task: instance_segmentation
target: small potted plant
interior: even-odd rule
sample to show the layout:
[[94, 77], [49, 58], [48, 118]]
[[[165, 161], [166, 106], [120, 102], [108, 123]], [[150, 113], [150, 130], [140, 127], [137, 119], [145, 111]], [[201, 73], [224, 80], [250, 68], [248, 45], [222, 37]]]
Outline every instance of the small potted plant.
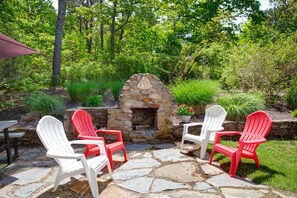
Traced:
[[186, 104], [178, 104], [177, 116], [178, 115], [180, 116], [183, 123], [186, 123], [190, 121], [191, 117], [195, 112], [194, 113], [193, 107]]

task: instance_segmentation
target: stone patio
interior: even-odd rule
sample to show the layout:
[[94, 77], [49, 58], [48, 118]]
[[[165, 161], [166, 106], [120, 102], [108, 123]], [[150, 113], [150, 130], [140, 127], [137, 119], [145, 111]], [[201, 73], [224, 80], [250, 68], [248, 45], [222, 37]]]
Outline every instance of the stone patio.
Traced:
[[[129, 159], [126, 163], [122, 162], [123, 157], [121, 152], [114, 154], [115, 168], [112, 181], [106, 173], [98, 177], [98, 184], [101, 198], [118, 198], [123, 197], [132, 198], [136, 197], [147, 198], [202, 197], [231, 197], [289, 197], [275, 190], [268, 186], [258, 185], [246, 179], [238, 177], [232, 178], [217, 165], [219, 164], [209, 165], [207, 160], [202, 160], [197, 157], [198, 151], [191, 145], [187, 145], [187, 150], [195, 150], [194, 152], [180, 153], [178, 143], [155, 144], [155, 145], [142, 143], [140, 144], [130, 144], [126, 145], [127, 152]], [[43, 147], [27, 148], [21, 147], [19, 152], [20, 156], [15, 162], [8, 166], [2, 163], [0, 171], [0, 197], [22, 198], [27, 197], [91, 197], [90, 191], [87, 180], [84, 176], [77, 176], [70, 179], [65, 179], [55, 193], [51, 192], [58, 167], [52, 159], [44, 157], [46, 152]], [[77, 151], [83, 151], [83, 148], [76, 148]]]

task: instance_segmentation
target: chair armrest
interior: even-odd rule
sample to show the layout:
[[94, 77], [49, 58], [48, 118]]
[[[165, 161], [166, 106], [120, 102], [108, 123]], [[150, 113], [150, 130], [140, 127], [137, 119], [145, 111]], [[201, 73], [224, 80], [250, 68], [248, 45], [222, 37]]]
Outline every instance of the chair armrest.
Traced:
[[73, 154], [65, 153], [56, 153], [58, 152], [54, 149], [55, 150], [51, 150], [47, 151], [46, 155], [47, 157], [56, 158], [71, 159], [82, 159], [84, 156], [84, 154], [79, 154], [71, 153]]
[[217, 132], [225, 130], [224, 129], [224, 127], [219, 127], [217, 128], [212, 128], [207, 130], [211, 132]]
[[241, 132], [235, 131], [225, 131], [221, 132], [216, 132], [216, 134], [214, 144], [216, 144], [220, 143], [220, 140], [221, 136], [237, 135], [241, 134]]
[[245, 141], [241, 141], [238, 143], [249, 144], [258, 144], [268, 141], [264, 138], [260, 138], [262, 139], [252, 140]]
[[68, 142], [71, 144], [89, 144], [98, 145], [98, 146], [100, 149], [100, 154], [106, 154], [105, 146], [105, 142], [101, 140], [76, 140]]
[[192, 123], [183, 124], [183, 136], [182, 134], [183, 138], [187, 133], [188, 135], [188, 129], [189, 127], [202, 125], [202, 123], [194, 122]]
[[122, 136], [122, 132], [119, 130], [108, 130], [98, 129], [100, 130], [96, 130], [96, 133], [100, 132], [98, 133], [101, 133], [112, 134], [117, 135], [118, 141], [123, 142]]
[[78, 138], [84, 140], [103, 140], [104, 142], [104, 138], [102, 137], [88, 136], [82, 135], [78, 135]]

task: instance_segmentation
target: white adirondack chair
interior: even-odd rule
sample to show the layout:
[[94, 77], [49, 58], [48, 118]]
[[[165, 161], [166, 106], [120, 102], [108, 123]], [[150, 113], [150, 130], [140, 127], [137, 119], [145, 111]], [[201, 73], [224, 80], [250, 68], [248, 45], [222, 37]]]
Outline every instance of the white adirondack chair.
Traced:
[[[108, 159], [106, 153], [103, 141], [97, 140], [82, 140], [68, 141], [63, 126], [62, 122], [55, 118], [51, 116], [44, 116], [39, 122], [37, 126], [37, 133], [40, 139], [47, 150], [46, 156], [50, 157], [55, 159], [59, 166], [59, 170], [56, 177], [53, 192], [56, 190], [60, 182], [65, 178], [85, 173], [89, 183], [93, 197], [99, 197], [97, 182], [96, 178], [98, 173], [107, 165], [111, 179], [112, 175], [110, 164]], [[73, 148], [70, 146], [73, 144], [97, 144], [100, 148], [100, 155], [90, 159], [86, 159], [83, 153], [79, 154], [74, 152]]]
[[188, 128], [191, 127], [201, 125], [201, 123], [196, 122], [184, 124], [183, 133], [181, 142], [180, 147], [181, 152], [182, 150], [184, 145], [184, 141], [188, 141], [200, 144], [200, 157], [202, 160], [205, 156], [206, 151], [208, 143], [213, 143], [215, 138], [215, 132], [217, 131], [221, 131], [224, 129], [222, 125], [227, 115], [227, 113], [224, 108], [218, 105], [214, 105], [206, 109], [205, 114], [204, 121], [202, 124], [202, 126], [200, 135], [197, 135], [189, 134]]

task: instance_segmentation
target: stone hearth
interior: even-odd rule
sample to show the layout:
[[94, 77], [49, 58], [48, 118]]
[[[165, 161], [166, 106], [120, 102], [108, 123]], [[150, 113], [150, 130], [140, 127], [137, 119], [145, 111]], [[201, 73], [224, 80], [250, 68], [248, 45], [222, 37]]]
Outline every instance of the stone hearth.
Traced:
[[119, 101], [118, 100], [119, 109], [108, 109], [108, 121], [107, 128], [112, 129], [117, 129], [123, 132], [124, 139], [134, 142], [142, 142], [155, 140], [172, 138], [172, 123], [174, 107], [173, 97], [171, 93], [163, 83], [155, 76], [151, 74], [135, 74], [126, 82], [120, 94]]

